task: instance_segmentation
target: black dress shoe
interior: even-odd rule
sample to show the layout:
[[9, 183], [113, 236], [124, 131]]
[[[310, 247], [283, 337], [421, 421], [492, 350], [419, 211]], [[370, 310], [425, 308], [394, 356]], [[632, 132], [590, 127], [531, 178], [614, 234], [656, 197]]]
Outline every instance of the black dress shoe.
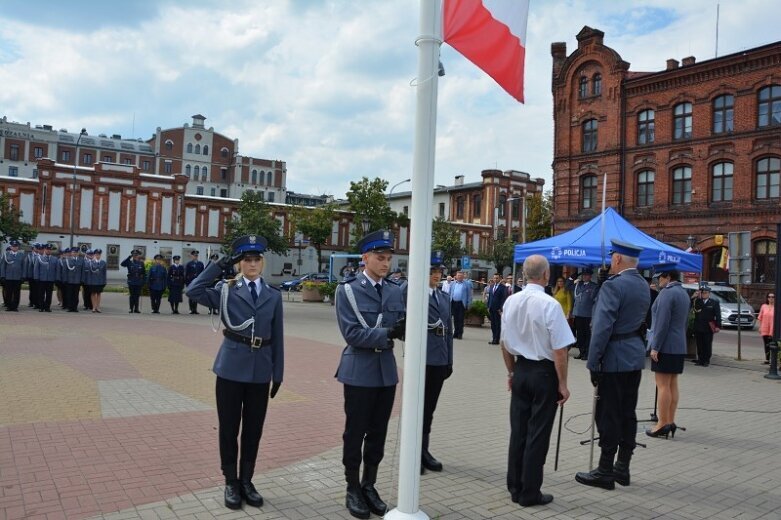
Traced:
[[539, 505], [545, 505], [551, 503], [553, 500], [553, 496], [550, 494], [541, 493], [537, 499], [530, 501], [518, 500], [519, 505], [525, 507], [529, 507]]
[[224, 498], [224, 502], [226, 507], [230, 509], [236, 510], [241, 508], [242, 501], [239, 483], [238, 480], [229, 482], [225, 484]]
[[366, 519], [370, 518], [370, 510], [364, 498], [362, 491], [359, 487], [351, 487], [353, 486], [347, 488], [346, 497], [346, 506], [350, 514], [354, 517], [362, 519]]
[[615, 482], [622, 486], [630, 486], [630, 478], [629, 465], [625, 462], [620, 461], [616, 461], [613, 470]]
[[386, 504], [380, 497], [373, 484], [364, 484], [361, 489], [366, 504], [371, 512], [379, 516], [384, 516], [388, 509]]
[[441, 472], [443, 469], [443, 465], [429, 453], [427, 449], [422, 452], [422, 465], [425, 469], [436, 472]]
[[264, 502], [262, 496], [260, 495], [251, 481], [242, 481], [239, 486], [241, 498], [245, 500], [248, 505], [255, 507], [262, 507]]
[[588, 472], [578, 472], [575, 477], [577, 482], [588, 486], [597, 487], [609, 490], [613, 490], [615, 487], [615, 481], [612, 469], [608, 470], [598, 468]]

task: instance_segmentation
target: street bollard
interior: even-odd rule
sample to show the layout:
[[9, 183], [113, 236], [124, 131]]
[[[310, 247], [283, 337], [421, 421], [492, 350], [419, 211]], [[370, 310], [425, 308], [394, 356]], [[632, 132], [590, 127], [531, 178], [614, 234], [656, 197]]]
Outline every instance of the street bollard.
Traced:
[[769, 373], [763, 377], [776, 380], [781, 379], [778, 373], [778, 362], [779, 346], [777, 341], [773, 341], [769, 343], [770, 357]]

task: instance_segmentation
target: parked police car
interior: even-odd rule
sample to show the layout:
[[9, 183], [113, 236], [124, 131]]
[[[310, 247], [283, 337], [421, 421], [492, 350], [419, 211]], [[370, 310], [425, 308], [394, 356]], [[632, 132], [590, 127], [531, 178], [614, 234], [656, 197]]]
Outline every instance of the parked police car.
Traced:
[[[720, 303], [722, 327], [738, 327], [738, 294], [735, 289], [720, 282], [702, 282], [707, 284], [711, 290], [711, 297]], [[740, 300], [740, 328], [753, 329], [755, 322], [755, 316], [751, 306], [741, 295]], [[699, 284], [683, 284], [690, 297], [699, 289]]]

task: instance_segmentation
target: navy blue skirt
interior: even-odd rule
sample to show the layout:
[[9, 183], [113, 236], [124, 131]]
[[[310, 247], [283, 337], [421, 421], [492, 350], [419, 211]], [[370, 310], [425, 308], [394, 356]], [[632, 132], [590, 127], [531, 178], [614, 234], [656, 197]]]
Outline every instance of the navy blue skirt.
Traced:
[[684, 365], [685, 354], [672, 354], [658, 353], [658, 361], [652, 361], [651, 366], [651, 370], [655, 372], [674, 374], [682, 374]]

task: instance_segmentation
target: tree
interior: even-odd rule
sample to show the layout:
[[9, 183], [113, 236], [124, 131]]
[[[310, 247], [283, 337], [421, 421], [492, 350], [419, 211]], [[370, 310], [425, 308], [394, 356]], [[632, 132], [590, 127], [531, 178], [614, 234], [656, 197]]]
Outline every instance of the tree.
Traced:
[[460, 233], [456, 227], [440, 216], [433, 221], [432, 228], [432, 249], [436, 251], [438, 250], [443, 252], [443, 265], [450, 267], [453, 265], [453, 261], [460, 257], [463, 253], [464, 249], [461, 244]]
[[296, 231], [307, 237], [311, 244], [315, 246], [318, 256], [318, 272], [322, 271], [322, 248], [332, 234], [334, 215], [334, 209], [332, 205], [328, 204], [311, 209], [300, 207], [294, 209], [292, 213], [294, 216], [294, 223]]
[[502, 240], [497, 240], [493, 242], [490, 252], [485, 258], [488, 260], [492, 261], [498, 273], [503, 274], [505, 267], [512, 266], [514, 254], [514, 241], [509, 237]]
[[391, 210], [385, 195], [385, 191], [388, 185], [388, 181], [378, 178], [371, 180], [364, 176], [360, 182], [351, 182], [347, 197], [350, 209], [355, 213], [354, 219], [355, 225], [353, 232], [354, 244], [364, 235], [363, 222], [368, 221], [368, 232], [383, 229], [390, 229], [399, 217]]
[[38, 236], [38, 231], [32, 226], [22, 221], [23, 213], [18, 209], [11, 206], [10, 199], [6, 194], [0, 194], [0, 243], [15, 239], [25, 242], [29, 242]]
[[531, 196], [526, 199], [527, 204], [526, 227], [527, 227], [526, 238], [527, 242], [529, 242], [552, 236], [552, 215], [553, 201], [552, 192], [549, 190], [543, 194]]
[[228, 250], [233, 240], [243, 235], [253, 234], [264, 237], [268, 241], [267, 250], [284, 256], [289, 250], [289, 239], [281, 234], [281, 223], [276, 219], [272, 217], [269, 207], [262, 199], [262, 194], [248, 190], [243, 193], [237, 212], [239, 216], [226, 221], [226, 231], [224, 239], [224, 248]]

